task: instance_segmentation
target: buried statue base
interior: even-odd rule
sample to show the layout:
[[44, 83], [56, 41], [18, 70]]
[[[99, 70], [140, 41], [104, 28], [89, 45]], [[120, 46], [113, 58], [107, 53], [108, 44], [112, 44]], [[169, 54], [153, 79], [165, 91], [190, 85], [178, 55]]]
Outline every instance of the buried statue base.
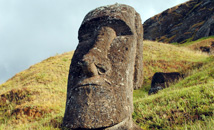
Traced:
[[76, 49], [71, 62], [68, 80], [67, 93], [66, 108], [62, 125], [64, 129], [79, 130], [141, 130], [141, 128], [135, 125], [132, 120], [133, 106], [133, 90], [141, 87], [143, 79], [143, 64], [142, 59], [143, 45], [143, 29], [140, 16], [132, 7], [126, 5], [116, 4], [114, 5], [104, 6], [91, 11], [86, 16], [83, 21], [79, 30], [79, 43]]
[[132, 122], [132, 118], [130, 118], [132, 117], [128, 118], [118, 124], [111, 127], [101, 129], [104, 130], [143, 130], [141, 128]]

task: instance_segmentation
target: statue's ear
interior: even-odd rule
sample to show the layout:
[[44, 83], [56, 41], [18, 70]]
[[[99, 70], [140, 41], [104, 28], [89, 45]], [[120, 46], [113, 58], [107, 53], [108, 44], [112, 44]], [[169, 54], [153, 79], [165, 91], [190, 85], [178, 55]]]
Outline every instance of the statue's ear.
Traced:
[[140, 15], [137, 13], [136, 15], [135, 24], [137, 36], [137, 41], [136, 52], [135, 61], [134, 72], [133, 89], [138, 89], [142, 87], [143, 81], [143, 27], [140, 19]]

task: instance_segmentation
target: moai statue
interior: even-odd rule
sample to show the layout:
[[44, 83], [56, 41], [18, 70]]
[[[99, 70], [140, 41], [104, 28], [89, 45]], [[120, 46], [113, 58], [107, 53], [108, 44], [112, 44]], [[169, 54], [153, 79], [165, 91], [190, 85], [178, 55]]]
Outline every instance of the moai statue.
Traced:
[[70, 68], [68, 80], [66, 108], [62, 126], [67, 129], [78, 130], [88, 130], [92, 129], [101, 130], [142, 130], [132, 122], [133, 105], [133, 89], [136, 89], [142, 86], [143, 76], [142, 58], [143, 52], [143, 29], [140, 16], [132, 7], [121, 4], [116, 4], [97, 8], [88, 13], [84, 19], [79, 30], [79, 43], [73, 56]]
[[163, 89], [169, 87], [170, 83], [174, 83], [178, 81], [179, 79], [184, 77], [184, 75], [179, 73], [180, 72], [171, 72], [167, 73], [161, 72], [156, 72], [153, 76], [152, 78], [151, 87], [148, 93], [149, 95], [157, 93], [158, 91]]

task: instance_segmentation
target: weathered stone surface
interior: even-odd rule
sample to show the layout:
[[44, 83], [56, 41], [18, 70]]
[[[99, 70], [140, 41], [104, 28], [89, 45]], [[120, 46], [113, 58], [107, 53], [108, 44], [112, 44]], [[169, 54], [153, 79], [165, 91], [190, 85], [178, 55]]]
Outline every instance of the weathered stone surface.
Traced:
[[66, 108], [63, 123], [63, 128], [74, 129], [92, 129], [115, 130], [136, 130], [141, 129], [134, 125], [132, 121], [133, 103], [133, 88], [139, 88], [142, 84], [143, 79], [142, 70], [142, 52], [143, 28], [139, 14], [131, 7], [126, 5], [116, 4], [97, 8], [88, 13], [84, 19], [79, 30], [79, 43], [73, 56], [70, 68], [68, 80]]
[[148, 94], [151, 95], [149, 94], [154, 94], [158, 92], [158, 91], [163, 89], [167, 87], [169, 87], [169, 83], [171, 83], [175, 82], [181, 78], [182, 76], [181, 74], [177, 72], [165, 73], [161, 72], [157, 72], [157, 74], [156, 72], [152, 78], [151, 89], [150, 89]]
[[200, 38], [214, 35], [214, 1], [212, 0], [191, 0], [187, 2], [169, 9], [151, 18], [144, 22], [144, 39], [151, 40], [155, 40], [165, 42], [174, 43], [172, 42], [183, 43], [189, 41], [196, 40]]

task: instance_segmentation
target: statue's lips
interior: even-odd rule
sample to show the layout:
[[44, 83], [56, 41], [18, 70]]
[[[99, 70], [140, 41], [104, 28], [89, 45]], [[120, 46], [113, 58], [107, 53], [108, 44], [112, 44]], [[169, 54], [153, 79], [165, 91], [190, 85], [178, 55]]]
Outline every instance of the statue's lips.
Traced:
[[94, 81], [89, 81], [88, 83], [88, 79], [86, 79], [82, 81], [76, 85], [75, 84], [75, 88], [74, 86], [73, 89], [80, 88], [89, 87], [93, 87], [94, 86], [95, 87], [104, 86], [108, 85], [107, 86], [111, 85], [111, 82], [110, 81], [106, 79], [102, 79]]
[[80, 84], [75, 87], [77, 88], [81, 87], [94, 86], [102, 86], [94, 83], [87, 83], [85, 84]]

